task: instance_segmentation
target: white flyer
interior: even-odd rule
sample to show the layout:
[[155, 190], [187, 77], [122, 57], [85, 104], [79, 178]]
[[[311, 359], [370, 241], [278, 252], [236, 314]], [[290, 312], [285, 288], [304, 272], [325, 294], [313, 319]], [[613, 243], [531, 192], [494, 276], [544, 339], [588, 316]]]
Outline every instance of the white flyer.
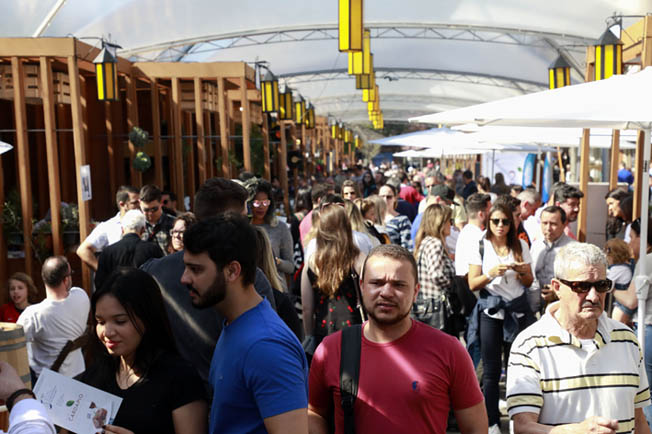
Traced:
[[113, 395], [47, 369], [43, 369], [33, 390], [37, 398], [45, 407], [53, 423], [77, 434], [90, 434], [101, 433], [103, 425], [112, 423], [123, 399]]

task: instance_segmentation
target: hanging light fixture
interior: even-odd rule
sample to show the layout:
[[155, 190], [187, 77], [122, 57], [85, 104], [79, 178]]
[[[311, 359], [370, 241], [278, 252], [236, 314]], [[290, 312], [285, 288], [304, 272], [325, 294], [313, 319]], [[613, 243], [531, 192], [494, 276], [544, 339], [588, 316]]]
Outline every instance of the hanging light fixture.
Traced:
[[262, 97], [262, 110], [264, 113], [279, 112], [279, 85], [278, 81], [271, 71], [267, 70], [265, 76], [260, 80]]
[[339, 52], [362, 51], [363, 29], [363, 0], [339, 0]]
[[549, 75], [549, 88], [553, 89], [570, 85], [570, 66], [566, 60], [560, 55], [559, 55], [555, 62], [550, 65], [548, 69]]
[[294, 103], [294, 120], [297, 125], [305, 124], [305, 120], [306, 104], [304, 99], [299, 93], [298, 99]]
[[279, 99], [280, 105], [278, 114], [279, 120], [293, 120], [294, 116], [293, 109], [293, 105], [292, 90], [287, 84], [285, 87], [285, 91], [279, 95]]
[[117, 78], [117, 59], [109, 48], [115, 46], [102, 40], [102, 45], [103, 47], [98, 56], [93, 61], [96, 69], [97, 89], [98, 100], [103, 101], [118, 101]]
[[305, 118], [306, 124], [307, 129], [311, 129], [315, 127], [315, 113], [313, 105], [310, 103], [308, 103], [306, 111], [306, 120]]
[[370, 30], [366, 29], [364, 30], [363, 45], [363, 51], [349, 52], [348, 57], [348, 75], [370, 74], [371, 70], [371, 61], [370, 38]]
[[342, 140], [344, 137], [344, 126], [342, 122], [339, 122], [338, 127], [338, 132], [337, 139], [338, 139]]
[[339, 127], [338, 123], [334, 118], [330, 120], [331, 134], [331, 138], [333, 139], [338, 139]]
[[622, 60], [622, 52], [623, 44], [608, 28], [594, 45], [595, 55], [595, 81], [608, 78], [613, 75], [622, 74], [623, 69]]

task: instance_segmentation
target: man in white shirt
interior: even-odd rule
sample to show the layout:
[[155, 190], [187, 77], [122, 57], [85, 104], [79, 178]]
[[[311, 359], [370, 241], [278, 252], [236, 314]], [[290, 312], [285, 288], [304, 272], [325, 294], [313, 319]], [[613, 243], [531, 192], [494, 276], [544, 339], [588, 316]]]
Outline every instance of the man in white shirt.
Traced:
[[120, 220], [126, 211], [133, 209], [140, 209], [139, 196], [139, 190], [130, 186], [121, 186], [116, 194], [116, 201], [119, 211], [114, 217], [97, 225], [84, 241], [81, 243], [76, 252], [80, 259], [88, 265], [94, 270], [97, 270], [98, 262], [96, 255], [105, 247], [120, 241], [122, 234], [122, 229]]
[[485, 230], [485, 224], [491, 208], [491, 198], [488, 194], [478, 193], [474, 193], [466, 200], [466, 205], [468, 216], [468, 222], [461, 231], [457, 239], [455, 263], [456, 275], [466, 278], [469, 268], [469, 256], [474, 250], [478, 250], [479, 242], [483, 235]]
[[[42, 302], [27, 307], [19, 317], [17, 323], [23, 327], [26, 337], [30, 368], [33, 372], [35, 379], [39, 376], [43, 368], [50, 368], [68, 341], [73, 341], [81, 336], [86, 330], [90, 306], [89, 298], [85, 291], [80, 288], [72, 287], [72, 270], [66, 258], [62, 256], [54, 256], [46, 259], [43, 265], [41, 274], [45, 285], [46, 297]], [[80, 348], [70, 352], [63, 362], [59, 370], [62, 375], [73, 377], [85, 371], [84, 359]]]
[[566, 225], [566, 213], [560, 206], [548, 206], [541, 211], [541, 227], [542, 237], [535, 241], [531, 247], [531, 253], [533, 264], [534, 280], [529, 292], [533, 296], [530, 300], [533, 311], [539, 311], [541, 302], [540, 297], [547, 303], [555, 300], [555, 293], [550, 287], [550, 283], [554, 275], [554, 260], [559, 249], [568, 244], [575, 241], [563, 233]]

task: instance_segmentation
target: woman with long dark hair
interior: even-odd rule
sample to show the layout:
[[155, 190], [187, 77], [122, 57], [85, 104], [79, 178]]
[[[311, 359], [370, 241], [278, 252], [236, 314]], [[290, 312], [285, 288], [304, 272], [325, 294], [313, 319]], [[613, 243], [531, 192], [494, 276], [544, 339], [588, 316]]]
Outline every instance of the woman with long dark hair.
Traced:
[[385, 202], [387, 206], [384, 222], [388, 234], [393, 244], [399, 245], [411, 251], [413, 247], [413, 242], [411, 238], [411, 223], [408, 217], [400, 214], [395, 210], [398, 202], [398, 192], [391, 184], [386, 184], [379, 189], [379, 195]]
[[275, 214], [275, 205], [272, 193], [272, 187], [270, 183], [262, 179], [251, 187], [251, 223], [255, 225], [259, 225], [265, 229], [269, 238], [274, 254], [274, 259], [279, 272], [284, 279], [286, 275], [291, 276], [294, 272], [294, 253], [292, 236], [288, 227], [284, 222], [279, 221]]
[[[482, 359], [484, 367], [483, 386], [491, 434], [500, 432], [499, 385], [503, 357], [507, 361], [511, 344], [518, 333], [533, 319], [526, 292], [533, 280], [529, 250], [526, 242], [518, 239], [512, 211], [505, 203], [498, 203], [493, 206], [489, 214], [486, 234], [478, 246], [467, 246], [475, 251], [469, 262], [468, 284], [472, 291], [480, 291], [480, 296], [471, 320], [477, 330], [478, 324]], [[474, 341], [474, 337], [469, 336], [469, 342]]]
[[122, 268], [113, 272], [98, 291], [93, 294], [91, 301], [91, 315], [92, 327], [97, 338], [93, 340], [97, 355], [91, 367], [79, 377], [81, 381], [122, 398], [122, 403], [113, 423], [104, 427], [107, 433], [206, 433], [208, 422], [208, 410], [205, 390], [200, 378], [194, 369], [178, 355], [159, 288], [154, 278], [145, 272], [134, 268]]
[[633, 199], [631, 193], [619, 187], [609, 191], [605, 197], [605, 201], [607, 206], [608, 216], [606, 227], [606, 236], [607, 240], [614, 238], [624, 239], [627, 243], [629, 240], [629, 226], [632, 221], [632, 215]]

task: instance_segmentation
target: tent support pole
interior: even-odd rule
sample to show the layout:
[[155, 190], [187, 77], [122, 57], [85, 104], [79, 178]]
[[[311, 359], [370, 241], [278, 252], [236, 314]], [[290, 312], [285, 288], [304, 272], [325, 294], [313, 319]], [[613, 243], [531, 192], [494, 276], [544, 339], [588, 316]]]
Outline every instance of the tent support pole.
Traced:
[[[641, 181], [641, 194], [640, 201], [641, 205], [640, 244], [640, 253], [644, 256], [647, 251], [647, 237], [648, 229], [649, 203], [649, 191], [650, 187], [648, 174], [650, 159], [650, 129], [649, 127], [642, 131], [644, 143], [643, 150], [643, 175]], [[646, 261], [642, 259], [639, 263], [639, 273], [634, 279], [638, 301], [638, 312], [639, 318], [645, 318], [646, 308], [646, 302], [650, 284], [650, 279], [647, 274], [649, 270], [646, 270]], [[642, 353], [645, 354], [645, 331], [646, 327], [643, 326], [638, 328], [638, 338]]]

